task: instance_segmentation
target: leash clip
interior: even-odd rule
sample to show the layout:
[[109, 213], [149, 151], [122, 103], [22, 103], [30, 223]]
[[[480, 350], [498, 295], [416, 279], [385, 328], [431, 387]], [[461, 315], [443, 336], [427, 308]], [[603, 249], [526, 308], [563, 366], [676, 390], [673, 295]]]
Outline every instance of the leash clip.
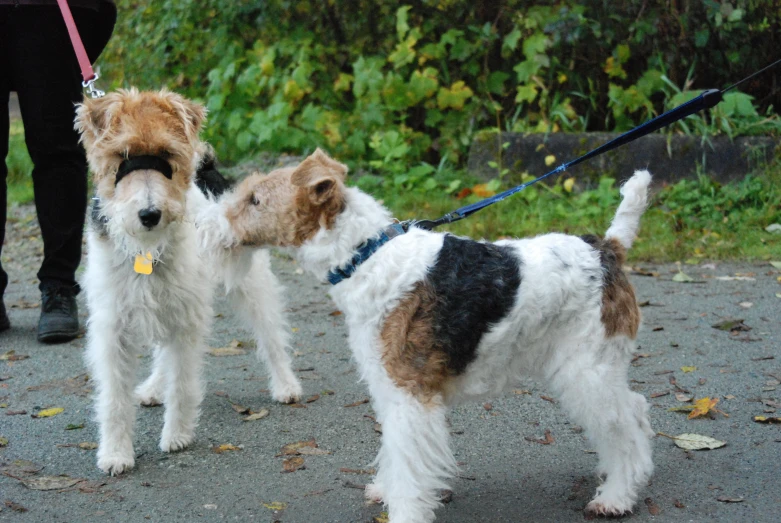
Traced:
[[95, 82], [99, 79], [99, 75], [96, 73], [94, 73], [94, 77], [81, 83], [86, 92], [92, 99], [96, 99], [105, 96], [105, 92], [99, 89], [95, 86]]

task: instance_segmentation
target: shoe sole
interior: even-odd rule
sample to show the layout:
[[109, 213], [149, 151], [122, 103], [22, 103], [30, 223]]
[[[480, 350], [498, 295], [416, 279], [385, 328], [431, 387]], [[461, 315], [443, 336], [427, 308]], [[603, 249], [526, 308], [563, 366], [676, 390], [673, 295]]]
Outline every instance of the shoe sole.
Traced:
[[54, 344], [67, 342], [72, 340], [76, 338], [79, 334], [79, 330], [74, 331], [52, 331], [44, 333], [39, 333], [37, 337], [38, 341], [42, 343], [50, 344]]

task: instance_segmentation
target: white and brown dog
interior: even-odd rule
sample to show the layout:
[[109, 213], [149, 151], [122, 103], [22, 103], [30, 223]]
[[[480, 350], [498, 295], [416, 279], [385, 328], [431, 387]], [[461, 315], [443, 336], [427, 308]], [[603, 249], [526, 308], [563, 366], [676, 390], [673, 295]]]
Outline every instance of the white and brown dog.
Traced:
[[[136, 403], [165, 405], [165, 419], [159, 447], [166, 452], [182, 449], [192, 442], [203, 393], [200, 378], [205, 342], [213, 315], [211, 305], [214, 286], [221, 281], [234, 308], [242, 316], [245, 326], [256, 334], [258, 354], [265, 359], [270, 375], [270, 387], [274, 399], [284, 402], [296, 401], [302, 393], [286, 350], [288, 331], [282, 311], [279, 285], [271, 271], [268, 252], [235, 250], [215, 266], [213, 257], [200, 249], [193, 217], [199, 207], [207, 205], [207, 198], [198, 186], [217, 194], [221, 189], [221, 177], [205, 168], [195, 173], [206, 147], [198, 138], [206, 109], [171, 92], [140, 92], [134, 89], [117, 91], [99, 99], [86, 99], [77, 109], [76, 127], [87, 152], [96, 194], [87, 236], [88, 250], [87, 266], [83, 279], [89, 311], [86, 358], [97, 386], [96, 411], [100, 429], [98, 467], [112, 476], [134, 467], [133, 433]], [[154, 347], [153, 369], [150, 377], [133, 392], [139, 352], [146, 346]]]
[[275, 245], [294, 248], [300, 265], [333, 284], [331, 295], [347, 318], [351, 348], [369, 388], [383, 433], [375, 480], [367, 489], [367, 498], [386, 502], [392, 523], [432, 522], [440, 490], [457, 469], [450, 447], [446, 411], [454, 403], [498, 395], [525, 379], [537, 378], [545, 382], [574, 421], [584, 427], [599, 452], [599, 473], [607, 477], [586, 509], [601, 516], [629, 513], [653, 469], [646, 399], [629, 389], [627, 372], [641, 318], [634, 293], [621, 267], [646, 205], [650, 173], [639, 170], [622, 188], [623, 200], [605, 238], [550, 234], [534, 238], [487, 243], [395, 224], [388, 211], [368, 195], [344, 185], [347, 168], [318, 150], [296, 167], [250, 177], [199, 219], [209, 249]]

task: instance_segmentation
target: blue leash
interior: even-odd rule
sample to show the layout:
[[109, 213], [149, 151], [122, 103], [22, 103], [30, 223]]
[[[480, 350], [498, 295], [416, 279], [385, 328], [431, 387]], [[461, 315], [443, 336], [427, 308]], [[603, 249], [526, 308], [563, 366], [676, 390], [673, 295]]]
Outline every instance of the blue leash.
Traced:
[[781, 59], [771, 64], [730, 86], [722, 90], [713, 89], [705, 91], [695, 98], [649, 121], [644, 123], [587, 153], [567, 163], [562, 164], [553, 170], [535, 179], [475, 203], [462, 207], [435, 220], [427, 220], [411, 221], [410, 225], [429, 230], [464, 219], [486, 207], [501, 201], [550, 176], [561, 173], [574, 166], [589, 159], [617, 148], [674, 123], [684, 118], [700, 111], [712, 108], [722, 101], [724, 94], [776, 65], [781, 64]]

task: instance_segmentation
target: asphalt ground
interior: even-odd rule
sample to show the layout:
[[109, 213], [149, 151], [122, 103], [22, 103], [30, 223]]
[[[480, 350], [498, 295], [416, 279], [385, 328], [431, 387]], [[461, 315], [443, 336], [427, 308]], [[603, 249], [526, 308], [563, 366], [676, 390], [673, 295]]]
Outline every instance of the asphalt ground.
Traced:
[[[95, 467], [97, 428], [91, 413], [91, 385], [82, 359], [84, 339], [47, 347], [34, 341], [40, 298], [34, 278], [42, 253], [32, 206], [12, 208], [3, 260], [12, 281], [4, 299], [14, 327], [0, 336], [0, 354], [28, 358], [0, 362], [0, 435], [9, 441], [0, 451], [0, 521], [69, 522], [154, 521], [369, 522], [383, 513], [380, 505], [365, 506], [361, 486], [371, 479], [360, 471], [368, 468], [380, 442], [365, 386], [359, 383], [347, 344], [344, 320], [327, 297], [328, 287], [305, 275], [292, 260], [280, 254], [274, 256], [274, 269], [286, 287], [295, 366], [309, 401], [297, 406], [279, 405], [269, 397], [264, 369], [252, 352], [228, 357], [207, 356], [205, 398], [195, 444], [184, 451], [168, 455], [158, 450], [163, 408], [138, 408], [136, 469], [118, 478], [108, 478]], [[660, 436], [653, 441], [656, 471], [628, 522], [779, 521], [781, 510], [781, 424], [757, 423], [753, 416], [781, 416], [781, 272], [768, 263], [701, 264], [682, 266], [695, 283], [673, 282], [677, 266], [645, 264], [631, 275], [644, 315], [639, 354], [630, 371], [632, 387], [650, 400], [652, 428], [671, 436], [694, 432], [727, 442], [716, 450], [687, 452], [675, 446], [673, 440]], [[582, 521], [582, 510], [597, 486], [595, 457], [579, 428], [570, 423], [544, 388], [530, 382], [486, 404], [467, 404], [451, 411], [452, 445], [463, 472], [452, 482], [451, 500], [438, 511], [438, 522], [505, 522]], [[239, 330], [224, 302], [218, 300], [211, 347], [219, 348], [250, 340], [249, 333]], [[668, 408], [692, 404], [678, 400], [675, 393], [695, 399], [718, 398], [717, 412], [693, 420]], [[44, 491], [27, 488], [42, 477], [68, 475], [70, 487]], [[304, 456], [281, 456], [283, 445], [314, 439], [318, 450], [306, 446]], [[711, 326], [729, 317], [743, 319], [746, 330], [722, 331]], [[268, 417], [247, 422], [232, 404], [258, 411], [268, 409]], [[53, 417], [32, 417], [44, 408], [64, 408]], [[146, 376], [151, 358], [144, 355], [138, 380]], [[229, 444], [239, 449], [216, 453], [215, 448]], [[553, 441], [542, 445], [548, 430]]]

